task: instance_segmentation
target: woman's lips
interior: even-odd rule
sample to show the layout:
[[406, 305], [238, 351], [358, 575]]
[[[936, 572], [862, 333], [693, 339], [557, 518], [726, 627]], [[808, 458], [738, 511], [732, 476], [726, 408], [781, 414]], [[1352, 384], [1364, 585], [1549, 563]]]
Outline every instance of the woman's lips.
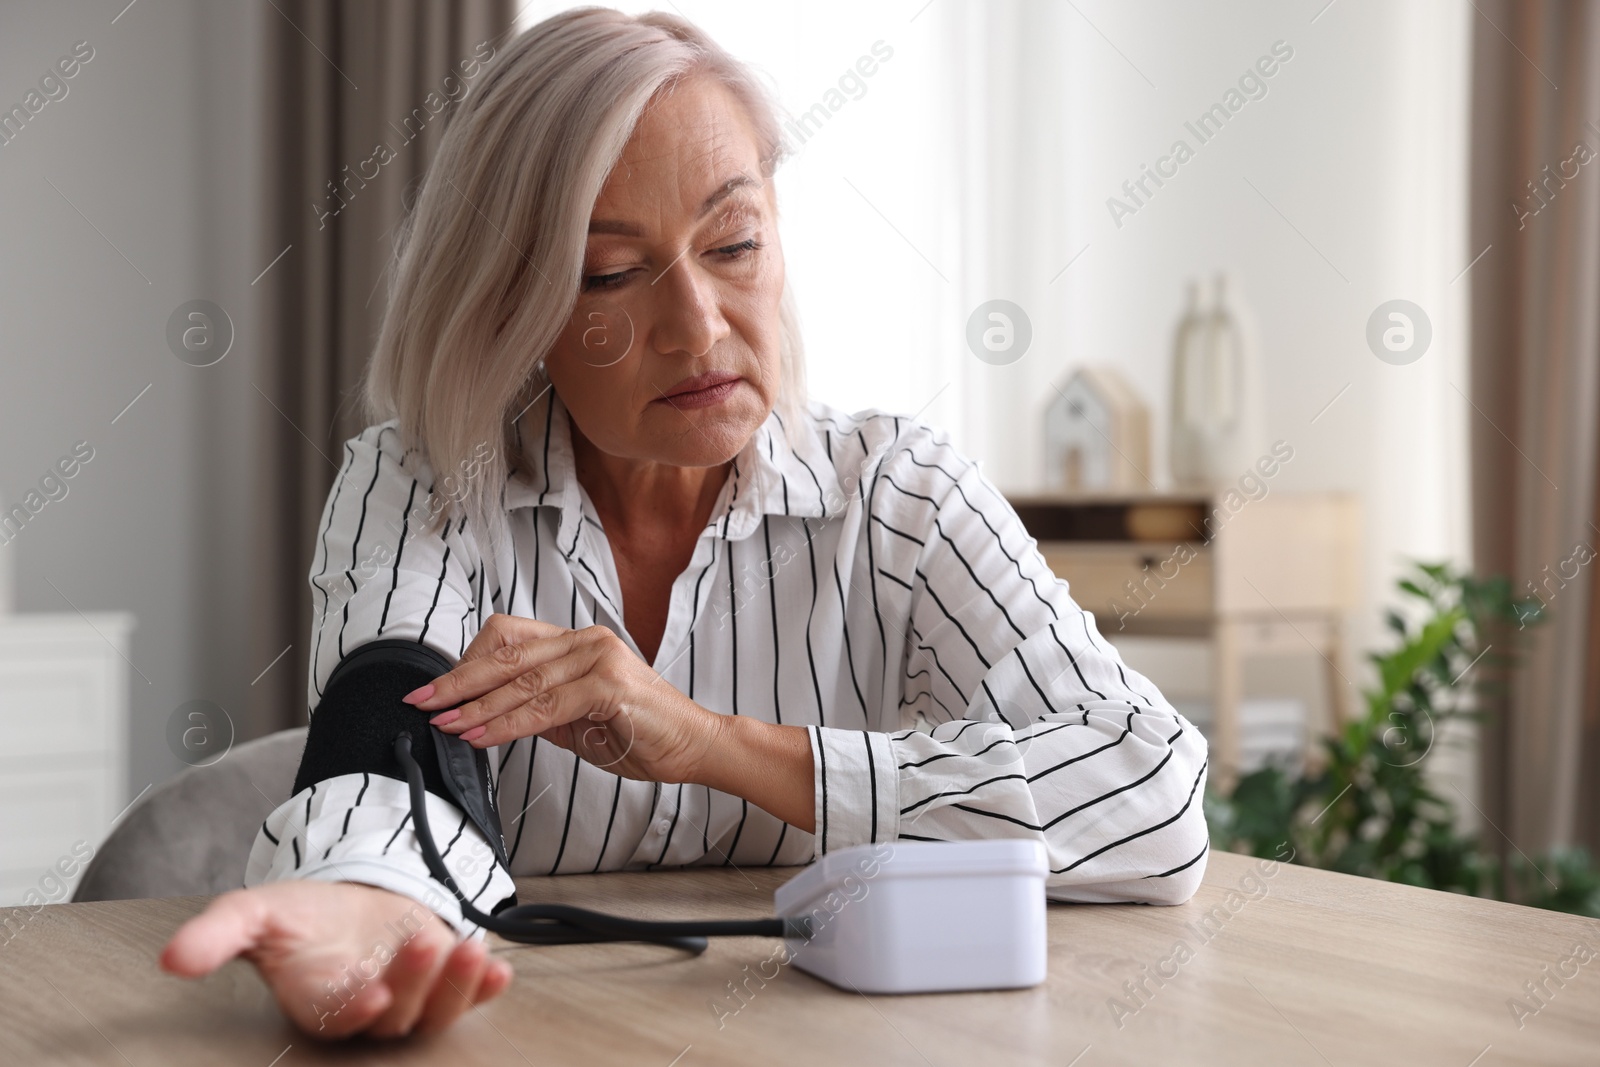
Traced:
[[688, 379], [676, 386], [672, 393], [663, 395], [657, 402], [665, 403], [681, 410], [709, 407], [723, 402], [742, 379], [738, 375], [717, 374], [707, 374]]

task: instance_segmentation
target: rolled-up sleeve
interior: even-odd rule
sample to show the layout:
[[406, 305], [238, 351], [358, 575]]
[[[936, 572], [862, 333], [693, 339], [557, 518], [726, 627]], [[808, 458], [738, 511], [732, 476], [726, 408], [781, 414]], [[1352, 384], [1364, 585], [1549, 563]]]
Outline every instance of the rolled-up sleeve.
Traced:
[[887, 733], [821, 727], [809, 726], [813, 758], [813, 785], [815, 793], [816, 846], [818, 854], [852, 845], [894, 839], [899, 821], [899, 785], [894, 743]]
[[[247, 862], [245, 886], [295, 879], [360, 882], [408, 896], [449, 923], [461, 937], [482, 936], [481, 928], [463, 917], [459, 900], [429, 873], [416, 838], [407, 785], [399, 780], [375, 774], [349, 774], [327, 779], [306, 788], [273, 811], [258, 833]], [[496, 904], [515, 893], [514, 883], [474, 824], [454, 804], [430, 792], [426, 796], [429, 827], [452, 879], [478, 910], [490, 912]]]
[[888, 456], [871, 480], [869, 493], [876, 566], [903, 605], [903, 707], [923, 713], [934, 727], [881, 733], [812, 728], [820, 852], [880, 839], [951, 840], [997, 837], [1034, 837], [1046, 846], [1050, 867], [1046, 891], [1057, 900], [1181, 904], [1199, 887], [1208, 847], [1203, 807], [1208, 755], [1205, 739], [1146, 678], [1127, 666], [1045, 562], [1011, 506], [980, 472], [941, 437], [923, 431]]

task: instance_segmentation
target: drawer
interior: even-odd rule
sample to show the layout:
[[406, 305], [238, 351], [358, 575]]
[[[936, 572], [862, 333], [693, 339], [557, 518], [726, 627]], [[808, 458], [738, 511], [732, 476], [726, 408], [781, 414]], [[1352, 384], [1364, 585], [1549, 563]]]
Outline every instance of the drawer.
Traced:
[[0, 644], [0, 766], [24, 759], [81, 752], [119, 749], [125, 672], [113, 649], [103, 645], [99, 650], [78, 643], [67, 649], [48, 645], [25, 648]]
[[22, 903], [22, 893], [34, 885], [63, 858], [70, 859], [81, 870], [82, 863], [72, 859], [74, 845], [81, 840], [98, 850], [110, 819], [117, 813], [111, 810], [111, 774], [104, 758], [74, 760], [42, 770], [8, 773], [0, 777], [0, 895], [0, 906]]
[[1219, 609], [1228, 614], [1259, 613], [1334, 613], [1354, 610], [1360, 603], [1359, 551], [1362, 519], [1359, 504], [1353, 496], [1329, 494], [1303, 495], [1283, 494], [1251, 503], [1230, 520], [1217, 538]]
[[1075, 602], [1095, 615], [1098, 628], [1107, 635], [1160, 628], [1163, 623], [1203, 621], [1212, 615], [1214, 561], [1210, 547], [1189, 541], [1180, 544], [1076, 542], [1041, 542], [1038, 547], [1054, 574], [1067, 581]]

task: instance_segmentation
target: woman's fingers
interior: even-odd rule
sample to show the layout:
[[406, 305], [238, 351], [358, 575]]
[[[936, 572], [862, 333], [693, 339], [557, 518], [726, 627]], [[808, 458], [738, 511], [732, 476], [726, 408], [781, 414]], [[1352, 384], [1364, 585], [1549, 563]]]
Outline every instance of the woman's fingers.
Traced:
[[422, 711], [435, 711], [456, 706], [489, 693], [571, 651], [584, 642], [579, 632], [555, 628], [557, 632], [503, 645], [472, 660], [463, 658], [453, 669], [403, 699]]
[[616, 695], [610, 686], [590, 673], [583, 673], [573, 680], [545, 691], [537, 701], [522, 704], [489, 720], [481, 726], [482, 734], [470, 729], [460, 736], [479, 748], [489, 748], [566, 725], [576, 738], [588, 729], [600, 727], [587, 721], [587, 717], [597, 709], [604, 708]]
[[383, 972], [382, 981], [393, 996], [393, 1001], [369, 1029], [371, 1035], [377, 1037], [395, 1037], [409, 1033], [416, 1023], [443, 963], [442, 957], [449, 950], [419, 935], [406, 942]]
[[431, 1033], [445, 1028], [473, 1005], [490, 963], [487, 951], [482, 942], [470, 939], [459, 943], [447, 960], [428, 996], [416, 1025], [416, 1032]]
[[[566, 653], [525, 668], [498, 687], [462, 704], [451, 712], [443, 712], [432, 721], [448, 733], [461, 734], [519, 709], [547, 708], [548, 693], [586, 676], [593, 670], [598, 655], [591, 644], [575, 643]], [[544, 646], [555, 646], [556, 640], [541, 642]]]
[[[457, 666], [490, 656], [507, 646], [569, 632], [566, 628], [536, 620], [496, 613], [488, 618], [462, 654]], [[403, 700], [425, 710], [436, 710], [468, 697], [460, 697], [452, 702], [445, 700], [438, 691], [438, 685], [448, 674], [406, 695]]]
[[363, 1031], [384, 1014], [393, 1003], [393, 993], [382, 981], [374, 981], [361, 986], [347, 1002], [334, 997], [332, 1005], [323, 1004], [300, 997], [280, 997], [280, 1006], [304, 1030], [324, 1039], [340, 1039], [352, 1036]]
[[202, 913], [182, 924], [164, 948], [159, 960], [162, 970], [184, 977], [199, 977], [210, 973], [227, 961], [259, 943], [267, 918], [266, 911], [258, 895], [235, 891], [218, 896]]
[[496, 613], [488, 618], [460, 657], [462, 663], [484, 657], [507, 645], [554, 636], [571, 631], [565, 627], [539, 620]]
[[513, 968], [506, 960], [492, 959], [486, 965], [484, 977], [475, 996], [474, 1004], [482, 1004], [497, 996], [508, 988], [514, 976]]

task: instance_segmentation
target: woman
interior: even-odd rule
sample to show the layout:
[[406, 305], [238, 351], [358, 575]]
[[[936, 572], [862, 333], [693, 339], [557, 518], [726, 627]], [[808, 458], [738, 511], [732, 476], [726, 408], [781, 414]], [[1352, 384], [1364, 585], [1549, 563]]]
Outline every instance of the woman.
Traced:
[[[426, 798], [456, 879], [483, 907], [513, 894], [510, 876], [692, 864], [802, 864], [825, 852], [871, 841], [1033, 836], [1048, 847], [1053, 898], [1178, 904], [1194, 893], [1205, 865], [1205, 741], [1144, 678], [1126, 667], [1044, 563], [1009, 505], [940, 432], [876, 410], [852, 416], [803, 399], [800, 342], [785, 282], [772, 177], [782, 149], [773, 108], [749, 73], [683, 19], [584, 8], [552, 18], [520, 37], [455, 116], [416, 206], [368, 383], [380, 422], [350, 442], [319, 531], [310, 705], [320, 710], [331, 671], [352, 650], [378, 639], [421, 641], [457, 666], [404, 698], [445, 729], [488, 751], [510, 873], [469, 818], [440, 795]], [[222, 896], [175, 935], [162, 960], [176, 974], [201, 975], [241, 953], [257, 963], [290, 1017], [312, 1033], [393, 1035], [438, 1028], [505, 987], [511, 975], [422, 866], [401, 781], [344, 773], [307, 783], [260, 831], [242, 890]]]

